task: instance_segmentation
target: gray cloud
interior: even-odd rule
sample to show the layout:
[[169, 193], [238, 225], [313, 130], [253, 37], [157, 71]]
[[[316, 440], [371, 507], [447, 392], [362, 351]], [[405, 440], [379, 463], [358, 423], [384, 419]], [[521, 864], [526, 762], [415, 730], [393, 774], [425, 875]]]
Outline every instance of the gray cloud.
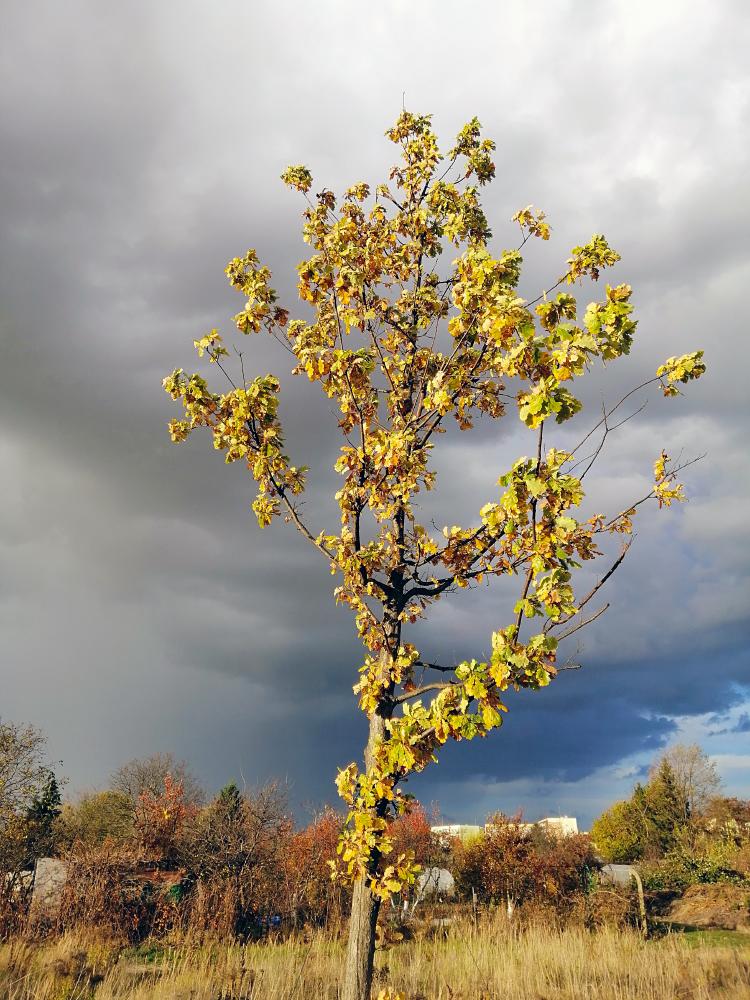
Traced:
[[[478, 788], [522, 781], [528, 812], [548, 797], [544, 782], [561, 781], [583, 790], [587, 777], [665, 742], [677, 716], [721, 711], [737, 700], [736, 683], [747, 682], [747, 416], [740, 336], [748, 271], [748, 24], [739, 3], [696, 3], [688, 19], [678, 3], [554, 3], [542, 13], [530, 5], [478, 3], [461, 15], [454, 5], [389, 2], [365, 11], [332, 0], [319, 4], [132, 4], [115, 9], [78, 1], [59, 8], [38, 2], [6, 10], [0, 66], [2, 232], [0, 236], [0, 453], [5, 471], [0, 539], [3, 714], [45, 727], [75, 786], [103, 781], [118, 762], [147, 748], [188, 756], [210, 786], [232, 776], [289, 778], [295, 802], [329, 796], [335, 767], [357, 755], [363, 730], [349, 690], [361, 655], [346, 613], [332, 604], [326, 566], [281, 524], [260, 534], [249, 515], [250, 484], [199, 439], [173, 449], [163, 427], [174, 411], [159, 382], [173, 366], [193, 366], [191, 341], [212, 326], [226, 326], [239, 303], [224, 282], [223, 263], [252, 244], [270, 264], [284, 300], [294, 301], [294, 266], [306, 250], [299, 237], [299, 205], [276, 180], [286, 163], [304, 160], [328, 187], [382, 177], [393, 156], [382, 134], [402, 105], [431, 111], [445, 141], [475, 112], [498, 143], [498, 178], [485, 199], [499, 247], [516, 239], [508, 217], [530, 200], [546, 209], [554, 225], [553, 241], [530, 254], [524, 287], [530, 296], [557, 274], [570, 246], [601, 230], [624, 255], [614, 277], [636, 287], [641, 338], [631, 357], [592, 382], [585, 395], [587, 428], [601, 405], [650, 375], [663, 357], [705, 345], [711, 373], [682, 400], [651, 398], [643, 414], [616, 433], [588, 501], [592, 510], [638, 494], [661, 447], [709, 456], [687, 476], [692, 501], [684, 510], [647, 516], [627, 564], [611, 585], [609, 615], [571, 651], [585, 666], [537, 696], [517, 697], [503, 733], [476, 746], [450, 748], [440, 769], [417, 783], [425, 799], [442, 789], [468, 815]], [[438, 462], [444, 488], [428, 512], [439, 523], [467, 521], [496, 490], [496, 476], [531, 444], [511, 414], [505, 424], [446, 436]], [[337, 443], [328, 405], [310, 386], [288, 377], [287, 356], [255, 338], [244, 345], [251, 371], [277, 370], [284, 378], [283, 412], [291, 453], [313, 467], [306, 511], [316, 528], [337, 523], [328, 498]], [[509, 591], [477, 590], [442, 606], [417, 640], [436, 657], [478, 655], [507, 613]]]

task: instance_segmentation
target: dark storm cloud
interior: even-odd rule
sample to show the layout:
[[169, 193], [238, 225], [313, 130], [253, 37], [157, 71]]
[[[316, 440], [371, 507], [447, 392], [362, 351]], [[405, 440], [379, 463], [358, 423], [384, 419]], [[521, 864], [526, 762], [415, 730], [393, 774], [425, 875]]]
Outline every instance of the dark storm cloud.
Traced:
[[737, 720], [734, 725], [724, 728], [712, 731], [711, 735], [741, 734], [750, 733], [750, 714], [746, 713], [742, 713]]
[[[299, 237], [299, 204], [276, 179], [287, 162], [309, 162], [318, 183], [337, 188], [361, 178], [380, 180], [393, 157], [382, 133], [402, 105], [433, 111], [445, 141], [475, 112], [498, 143], [498, 179], [485, 198], [499, 248], [516, 240], [508, 216], [530, 200], [548, 210], [554, 239], [531, 254], [523, 290], [531, 296], [558, 272], [569, 247], [602, 230], [624, 255], [613, 279], [633, 281], [642, 337], [632, 356], [585, 391], [588, 413], [650, 375], [663, 357], [705, 345], [711, 376], [675, 402], [651, 398], [643, 415], [620, 430], [606, 454], [589, 509], [609, 509], [640, 494], [660, 446], [710, 455], [689, 474], [691, 506], [645, 522], [626, 566], [613, 581], [607, 618], [569, 651], [583, 666], [537, 696], [518, 696], [502, 735], [474, 746], [450, 748], [440, 772], [419, 779], [420, 796], [449, 795], [455, 814], [473, 815], [480, 787], [526, 796], [529, 809], [548, 800], [545, 782], [569, 783], [596, 808], [596, 772], [667, 741], [679, 716], [722, 711], [737, 700], [735, 684], [750, 681], [743, 640], [747, 625], [746, 392], [737, 360], [749, 264], [747, 25], [739, 3], [697, 4], [687, 19], [679, 4], [552, 3], [542, 14], [530, 5], [477, 3], [459, 18], [455, 5], [391, 2], [369, 11], [346, 4], [152, 4], [32, 3], [5, 10], [0, 72], [2, 234], [0, 300], [3, 517], [0, 521], [0, 623], [3, 639], [1, 714], [41, 724], [76, 786], [102, 781], [122, 759], [154, 748], [188, 757], [212, 787], [230, 776], [288, 778], [295, 802], [328, 797], [335, 767], [358, 754], [363, 728], [349, 691], [361, 655], [346, 612], [333, 606], [326, 564], [283, 524], [259, 533], [248, 510], [253, 495], [244, 476], [198, 439], [174, 449], [163, 428], [175, 409], [159, 385], [171, 367], [193, 367], [192, 340], [213, 326], [226, 327], [239, 302], [223, 280], [224, 261], [252, 244], [269, 263], [284, 301], [294, 301], [294, 266], [306, 250]], [[328, 402], [288, 373], [288, 357], [274, 344], [255, 339], [243, 343], [249, 372], [278, 371], [285, 381], [282, 409], [291, 454], [313, 468], [305, 511], [315, 531], [338, 523], [328, 502], [336, 447]], [[532, 447], [512, 415], [500, 426], [481, 425], [472, 439], [449, 433], [438, 461], [444, 487], [425, 512], [439, 524], [467, 522], [496, 491], [497, 474]], [[447, 601], [416, 639], [435, 659], [481, 655], [514, 597], [501, 587]]]

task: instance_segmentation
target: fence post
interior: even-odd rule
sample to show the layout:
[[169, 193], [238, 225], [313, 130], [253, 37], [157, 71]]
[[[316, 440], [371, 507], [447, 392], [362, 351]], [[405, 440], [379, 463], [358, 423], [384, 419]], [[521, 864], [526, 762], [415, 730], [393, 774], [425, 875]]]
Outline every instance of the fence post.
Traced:
[[636, 883], [639, 911], [639, 920], [641, 932], [644, 939], [648, 937], [648, 927], [643, 886], [640, 875], [635, 868], [631, 868], [631, 877]]

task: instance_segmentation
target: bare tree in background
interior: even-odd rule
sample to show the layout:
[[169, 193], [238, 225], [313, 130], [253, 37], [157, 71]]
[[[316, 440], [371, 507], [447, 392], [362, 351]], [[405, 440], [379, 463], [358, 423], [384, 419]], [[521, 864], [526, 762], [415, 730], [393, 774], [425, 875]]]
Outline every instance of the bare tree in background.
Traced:
[[711, 801], [719, 795], [722, 784], [716, 765], [702, 748], [697, 744], [676, 744], [668, 749], [655, 760], [651, 768], [649, 778], [653, 780], [665, 760], [671, 768], [686, 808], [685, 821], [703, 814]]
[[0, 718], [0, 825], [4, 816], [26, 811], [49, 779], [51, 771], [46, 762], [46, 737], [32, 725], [3, 722]]
[[184, 760], [177, 760], [172, 753], [156, 753], [144, 758], [136, 758], [124, 764], [113, 773], [110, 780], [112, 790], [125, 794], [134, 805], [145, 791], [156, 797], [164, 792], [164, 781], [167, 776], [182, 786], [184, 802], [189, 805], [201, 805], [205, 798], [203, 790]]

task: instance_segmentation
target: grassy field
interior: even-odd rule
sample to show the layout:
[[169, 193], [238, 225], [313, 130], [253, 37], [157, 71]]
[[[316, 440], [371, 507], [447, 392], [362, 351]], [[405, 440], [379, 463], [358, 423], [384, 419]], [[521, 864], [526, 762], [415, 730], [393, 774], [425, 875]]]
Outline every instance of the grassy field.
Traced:
[[[706, 998], [745, 1000], [750, 996], [750, 937], [739, 935], [720, 937], [675, 934], [645, 943], [632, 931], [567, 929], [559, 931], [542, 926], [519, 930], [500, 920], [488, 920], [476, 926], [469, 922], [451, 927], [446, 934], [401, 942], [378, 953], [375, 995], [386, 987], [410, 1000], [618, 1000], [702, 1000]], [[0, 1000], [272, 1000], [336, 1000], [343, 944], [320, 933], [277, 944], [191, 946], [188, 942], [146, 943], [136, 948], [71, 934], [60, 939], [38, 944], [18, 941], [0, 946]]]

